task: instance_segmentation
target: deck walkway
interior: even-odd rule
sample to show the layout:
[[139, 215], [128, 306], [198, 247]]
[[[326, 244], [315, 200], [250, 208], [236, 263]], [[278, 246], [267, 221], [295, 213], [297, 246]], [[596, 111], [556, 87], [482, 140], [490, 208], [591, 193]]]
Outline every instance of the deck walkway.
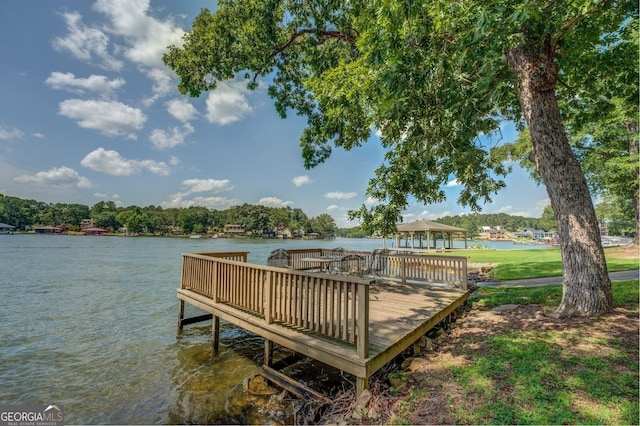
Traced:
[[[449, 286], [433, 286], [421, 284], [405, 284], [394, 281], [375, 280], [347, 277], [247, 264], [232, 260], [214, 258], [211, 253], [206, 256], [188, 255], [183, 259], [183, 278], [177, 294], [182, 304], [189, 303], [211, 314], [214, 320], [214, 348], [220, 318], [265, 338], [265, 364], [270, 365], [269, 347], [275, 343], [356, 376], [358, 394], [367, 388], [369, 377], [414, 343], [464, 303], [469, 295], [469, 291]], [[229, 303], [220, 298], [219, 290], [202, 288], [198, 282], [219, 281], [222, 274], [228, 276], [230, 272], [222, 272], [228, 267], [242, 267], [241, 272], [234, 272], [233, 281], [255, 281], [253, 290], [234, 282], [231, 286], [244, 293], [260, 293], [259, 301]], [[277, 302], [261, 304], [261, 300], [270, 299], [282, 298], [289, 301], [309, 299], [307, 305], [284, 305], [281, 313]], [[266, 290], [256, 290], [260, 283], [274, 282], [279, 281], [288, 284], [284, 291], [272, 283]], [[184, 318], [184, 304], [180, 310], [179, 325], [193, 322]], [[210, 268], [210, 275], [193, 279], [204, 268]], [[248, 270], [264, 272], [266, 278], [257, 279]], [[307, 283], [315, 283], [316, 287], [299, 292]], [[287, 319], [285, 314], [306, 318], [305, 322], [298, 319]], [[184, 259], [191, 259], [207, 263], [191, 264]], [[317, 312], [304, 312], [312, 306], [318, 306]], [[332, 290], [337, 297], [331, 298]]]

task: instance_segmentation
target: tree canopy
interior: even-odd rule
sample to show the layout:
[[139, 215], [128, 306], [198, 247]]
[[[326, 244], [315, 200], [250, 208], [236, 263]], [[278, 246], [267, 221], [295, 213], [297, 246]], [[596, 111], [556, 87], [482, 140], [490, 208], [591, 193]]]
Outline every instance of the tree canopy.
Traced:
[[560, 107], [579, 94], [576, 89], [591, 82], [587, 76], [598, 76], [606, 84], [616, 72], [608, 69], [611, 64], [594, 61], [594, 52], [608, 51], [620, 41], [622, 31], [637, 20], [638, 1], [581, 0], [554, 2], [540, 0], [444, 1], [423, 2], [388, 0], [373, 0], [306, 2], [295, 0], [220, 0], [215, 14], [203, 9], [181, 46], [172, 46], [163, 59], [180, 76], [179, 90], [192, 96], [214, 89], [220, 80], [243, 78], [251, 89], [265, 82], [282, 117], [292, 111], [307, 118], [307, 125], [299, 141], [307, 168], [327, 160], [333, 146], [351, 149], [367, 141], [375, 130], [387, 151], [384, 160], [371, 179], [367, 194], [379, 202], [351, 213], [367, 227], [389, 234], [412, 199], [427, 205], [444, 200], [443, 185], [454, 178], [463, 186], [457, 202], [477, 210], [505, 185], [503, 179], [509, 169], [493, 149], [501, 144], [500, 124], [509, 119], [531, 135], [531, 159], [548, 192], [560, 235], [566, 287], [558, 315], [589, 315], [612, 310], [611, 291], [595, 214], [586, 180], [570, 146]]

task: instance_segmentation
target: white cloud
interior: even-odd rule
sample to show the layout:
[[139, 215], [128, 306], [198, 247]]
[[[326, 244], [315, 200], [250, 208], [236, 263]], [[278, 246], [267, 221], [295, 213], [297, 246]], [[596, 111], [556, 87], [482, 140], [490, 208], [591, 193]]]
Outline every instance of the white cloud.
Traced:
[[9, 140], [20, 139], [24, 137], [24, 133], [20, 130], [16, 128], [10, 128], [0, 124], [0, 140]]
[[241, 200], [223, 197], [198, 197], [187, 200], [183, 198], [188, 194], [182, 193], [177, 193], [169, 196], [161, 205], [164, 208], [174, 208], [196, 206], [219, 209], [222, 208], [227, 208], [233, 205], [237, 205], [241, 203], [240, 201]]
[[110, 21], [109, 32], [125, 39], [121, 51], [127, 59], [139, 65], [141, 69], [154, 83], [152, 88], [154, 96], [145, 100], [145, 104], [149, 105], [159, 97], [170, 93], [173, 89], [173, 73], [162, 63], [162, 57], [169, 45], [181, 45], [184, 30], [170, 17], [162, 21], [151, 15], [150, 0], [97, 0], [94, 5], [94, 9], [106, 15]]
[[243, 93], [243, 89], [237, 85], [233, 85], [223, 82], [219, 82], [215, 90], [211, 91], [208, 96], [206, 101], [207, 111], [206, 117], [209, 122], [221, 125], [229, 124], [238, 121], [253, 111], [247, 99]]
[[452, 187], [461, 186], [461, 183], [460, 183], [457, 179], [457, 178], [450, 181], [446, 184], [446, 187]]
[[168, 175], [170, 171], [168, 166], [163, 162], [158, 162], [151, 160], [128, 160], [122, 157], [118, 152], [111, 150], [108, 151], [101, 147], [88, 154], [81, 160], [81, 164], [86, 167], [99, 172], [116, 176], [129, 176], [139, 173], [144, 170], [147, 170], [154, 174], [163, 175]]
[[146, 106], [152, 104], [158, 97], [168, 95], [174, 88], [174, 75], [162, 62], [162, 57], [169, 45], [181, 45], [184, 31], [172, 17], [161, 20], [153, 16], [149, 0], [97, 0], [92, 8], [107, 17], [108, 23], [99, 27], [89, 27], [82, 22], [82, 16], [77, 12], [66, 13], [62, 15], [66, 22], [68, 31], [65, 36], [54, 39], [53, 46], [57, 51], [66, 51], [85, 63], [96, 65], [108, 70], [119, 71], [124, 67], [124, 61], [114, 55], [119, 55], [134, 63], [153, 83], [152, 96], [143, 101]]
[[124, 55], [133, 62], [152, 68], [164, 68], [162, 61], [162, 55], [166, 52], [169, 45], [180, 44], [184, 31], [171, 18], [162, 21], [150, 15], [150, 0], [97, 0], [93, 6], [95, 10], [106, 15], [110, 21], [109, 32], [122, 37], [126, 40], [127, 44], [124, 48]]
[[58, 51], [66, 51], [72, 54], [76, 58], [86, 63], [98, 66], [106, 70], [117, 71], [121, 70], [123, 66], [123, 62], [117, 59], [109, 53], [109, 37], [101, 29], [88, 27], [82, 23], [82, 16], [77, 12], [62, 13], [62, 15], [67, 25], [68, 34], [64, 37], [58, 37], [53, 40], [53, 47]]
[[340, 207], [337, 205], [333, 204], [333, 205], [328, 206], [326, 210], [331, 212], [334, 211], [340, 210]]
[[80, 127], [98, 130], [101, 133], [108, 136], [126, 136], [133, 139], [136, 139], [135, 131], [141, 130], [147, 118], [145, 114], [140, 110], [126, 105], [120, 102], [73, 99], [69, 99], [60, 103], [59, 113], [64, 116], [68, 117], [77, 121]]
[[294, 204], [292, 201], [284, 201], [278, 198], [274, 197], [262, 197], [258, 202], [259, 205], [261, 205], [269, 207], [286, 207]]
[[34, 175], [22, 175], [13, 179], [18, 183], [38, 185], [71, 187], [88, 188], [92, 186], [91, 182], [86, 178], [81, 176], [74, 170], [68, 167], [65, 166], [57, 168], [52, 168], [47, 171], [43, 171], [39, 172]]
[[99, 198], [106, 198], [108, 194], [97, 192], [93, 194], [94, 197]]
[[176, 166], [181, 163], [180, 162], [179, 158], [175, 156], [170, 156], [169, 163], [169, 164], [173, 166]]
[[186, 191], [169, 195], [166, 200], [162, 203], [163, 208], [201, 206], [211, 208], [223, 208], [235, 205], [240, 204], [240, 200], [223, 197], [204, 197], [200, 196], [189, 199], [186, 198], [195, 193], [202, 193], [207, 192], [212, 193], [216, 193], [233, 190], [233, 186], [228, 179], [217, 180], [215, 179], [186, 179], [181, 182], [186, 187]]
[[36, 138], [40, 139], [44, 139], [45, 137], [45, 135], [41, 133], [37, 132], [39, 133], [35, 133], [32, 135]]
[[166, 68], [154, 68], [152, 69], [148, 69], [145, 73], [154, 83], [152, 88], [153, 96], [144, 100], [143, 104], [148, 107], [158, 98], [167, 95], [173, 91], [175, 87], [173, 77]]
[[166, 104], [167, 106], [167, 111], [174, 117], [184, 123], [190, 121], [194, 120], [198, 114], [196, 109], [188, 100], [181, 98], [170, 99]]
[[307, 175], [303, 175], [301, 176], [297, 176], [292, 179], [292, 181], [296, 187], [299, 187], [314, 182]]
[[346, 200], [351, 199], [357, 196], [357, 192], [328, 192], [324, 194], [324, 197], [328, 199], [335, 199]]
[[366, 205], [370, 205], [375, 204], [380, 202], [380, 200], [376, 198], [373, 197], [369, 197], [365, 200], [364, 204]]
[[125, 80], [121, 78], [110, 80], [105, 76], [93, 74], [86, 78], [76, 78], [73, 73], [52, 72], [45, 82], [48, 85], [57, 90], [65, 90], [79, 94], [85, 94], [88, 92], [100, 94], [103, 98], [109, 98], [113, 96], [114, 92], [125, 84]]
[[334, 218], [336, 225], [340, 228], [350, 228], [358, 225], [359, 223], [358, 221], [350, 220], [347, 213], [344, 213], [339, 216]]
[[155, 148], [160, 149], [167, 149], [184, 144], [185, 138], [194, 132], [194, 128], [189, 123], [185, 123], [182, 127], [174, 127], [167, 131], [157, 129], [153, 130], [149, 138]]
[[545, 198], [537, 201], [536, 202], [536, 208], [541, 209], [543, 209], [549, 205], [550, 205], [550, 200], [549, 198]]
[[232, 190], [233, 186], [228, 179], [219, 180], [213, 179], [188, 179], [181, 182], [187, 189], [187, 194], [199, 192], [208, 192], [215, 193]]

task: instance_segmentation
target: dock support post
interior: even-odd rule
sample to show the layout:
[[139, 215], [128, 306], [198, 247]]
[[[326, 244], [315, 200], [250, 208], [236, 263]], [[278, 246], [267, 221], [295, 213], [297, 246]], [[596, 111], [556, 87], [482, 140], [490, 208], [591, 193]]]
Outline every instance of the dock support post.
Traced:
[[271, 367], [273, 366], [273, 342], [268, 339], [265, 338], [264, 355], [264, 365]]
[[356, 398], [360, 396], [364, 391], [368, 389], [369, 385], [368, 387], [369, 382], [367, 377], [356, 377]]
[[220, 318], [214, 315], [212, 318], [212, 334], [211, 338], [212, 342], [212, 358], [219, 353], [219, 342], [220, 322]]
[[183, 329], [183, 324], [185, 308], [185, 304], [184, 300], [180, 299], [179, 301], [178, 320], [178, 326], [177, 333], [180, 335]]
[[360, 358], [367, 358], [369, 354], [369, 288], [369, 284], [358, 284], [357, 291], [358, 314], [356, 336], [356, 347], [357, 353]]

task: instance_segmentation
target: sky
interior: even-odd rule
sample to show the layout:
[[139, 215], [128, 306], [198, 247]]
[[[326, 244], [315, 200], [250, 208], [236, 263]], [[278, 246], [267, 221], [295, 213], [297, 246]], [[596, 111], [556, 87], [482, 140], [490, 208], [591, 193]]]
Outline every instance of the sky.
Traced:
[[[100, 201], [113, 201], [122, 206], [205, 207], [221, 210], [243, 203], [300, 208], [311, 218], [324, 213], [332, 215], [340, 228], [359, 225], [347, 220], [347, 212], [369, 202], [365, 193], [369, 180], [385, 156], [375, 132], [367, 143], [348, 152], [336, 148], [327, 162], [309, 171], [304, 168], [298, 141], [306, 122], [294, 114], [283, 121], [276, 113], [265, 87], [250, 92], [239, 82], [222, 82], [216, 91], [192, 99], [177, 92], [177, 76], [161, 62], [168, 45], [178, 45], [202, 7], [215, 10], [214, 0], [10, 0], [0, 3], [0, 194], [54, 203], [78, 203], [92, 206]], [[506, 181], [507, 186], [481, 212], [540, 217], [549, 200], [544, 187], [534, 183], [524, 171], [516, 166]], [[456, 203], [460, 188], [453, 175], [446, 189], [448, 201], [436, 205], [411, 204], [404, 214], [404, 221], [472, 213]], [[516, 133], [510, 125], [503, 130], [503, 141], [513, 141]]]

